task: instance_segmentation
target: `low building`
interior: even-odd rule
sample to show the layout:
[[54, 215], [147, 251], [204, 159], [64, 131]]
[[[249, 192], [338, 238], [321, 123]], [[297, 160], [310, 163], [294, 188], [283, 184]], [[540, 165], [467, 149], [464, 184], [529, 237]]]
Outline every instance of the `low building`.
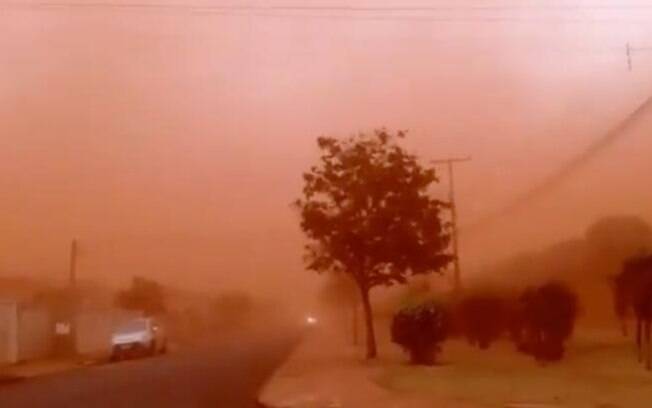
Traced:
[[46, 357], [51, 354], [53, 343], [53, 324], [50, 313], [45, 306], [10, 299], [0, 300], [0, 364], [9, 364]]

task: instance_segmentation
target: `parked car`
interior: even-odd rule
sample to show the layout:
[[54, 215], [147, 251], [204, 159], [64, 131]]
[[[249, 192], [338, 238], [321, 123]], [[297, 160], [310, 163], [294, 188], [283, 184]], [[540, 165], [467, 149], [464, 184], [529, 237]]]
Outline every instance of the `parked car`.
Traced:
[[111, 360], [116, 361], [125, 358], [145, 356], [152, 356], [158, 354], [164, 354], [167, 350], [167, 337], [163, 326], [152, 318], [143, 317], [132, 319], [119, 326], [112, 336], [112, 344]]

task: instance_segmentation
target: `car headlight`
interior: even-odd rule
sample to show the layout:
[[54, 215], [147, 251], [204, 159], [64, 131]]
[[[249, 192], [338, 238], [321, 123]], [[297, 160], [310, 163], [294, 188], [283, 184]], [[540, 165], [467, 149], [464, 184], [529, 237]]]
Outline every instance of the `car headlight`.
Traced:
[[305, 320], [306, 324], [312, 326], [316, 325], [318, 322], [317, 318], [313, 316], [309, 315], [305, 317]]

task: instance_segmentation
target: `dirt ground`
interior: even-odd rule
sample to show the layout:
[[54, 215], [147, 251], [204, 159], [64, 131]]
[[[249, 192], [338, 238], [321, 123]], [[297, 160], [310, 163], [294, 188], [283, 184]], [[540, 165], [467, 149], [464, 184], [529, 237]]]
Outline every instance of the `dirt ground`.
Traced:
[[568, 345], [566, 358], [561, 362], [544, 365], [537, 363], [532, 357], [518, 353], [509, 341], [500, 341], [485, 351], [474, 349], [461, 340], [449, 340], [444, 345], [439, 364], [433, 367], [417, 367], [406, 364], [407, 359], [403, 351], [381, 334], [379, 359], [370, 362], [363, 359], [363, 348], [353, 348], [337, 334], [318, 331], [306, 337], [303, 343], [274, 377], [262, 395], [270, 406], [301, 408], [349, 407], [404, 408], [617, 408], [652, 408], [652, 372], [647, 371], [638, 363], [631, 338], [625, 339], [615, 330], [584, 330], [577, 333]]
[[410, 397], [419, 397], [430, 401], [435, 406], [463, 405], [481, 408], [518, 406], [592, 408], [652, 408], [652, 372], [648, 372], [637, 361], [631, 338], [625, 339], [617, 333], [608, 331], [584, 331], [577, 334], [569, 345], [566, 357], [562, 362], [540, 365], [533, 358], [516, 352], [513, 345], [505, 341], [494, 345], [490, 350], [482, 351], [472, 348], [458, 340], [446, 342], [438, 367], [412, 367], [400, 362], [400, 356], [394, 348], [389, 359], [383, 363], [384, 368], [372, 377], [373, 381], [384, 389]]

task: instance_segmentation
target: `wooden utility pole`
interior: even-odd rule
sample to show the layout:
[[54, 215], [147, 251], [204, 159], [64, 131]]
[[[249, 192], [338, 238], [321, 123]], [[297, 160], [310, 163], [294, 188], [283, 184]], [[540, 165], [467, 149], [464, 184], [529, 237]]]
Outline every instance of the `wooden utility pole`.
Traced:
[[462, 162], [470, 161], [471, 157], [464, 157], [462, 158], [449, 158], [437, 160], [433, 160], [431, 164], [445, 164], [447, 167], [449, 178], [449, 202], [451, 210], [452, 243], [452, 247], [454, 259], [454, 292], [458, 294], [462, 287], [461, 278], [461, 271], [459, 257], [459, 242], [457, 222], [457, 212], [455, 196], [454, 173], [454, 164]]
[[633, 69], [633, 59], [634, 53], [652, 52], [652, 47], [632, 47], [629, 42], [627, 43], [626, 44], [626, 50], [625, 48], [628, 70], [631, 72]]
[[69, 281], [70, 287], [76, 287], [77, 275], [76, 267], [77, 265], [77, 240], [73, 238], [71, 245], [70, 252]]
[[78, 247], [77, 240], [73, 239], [70, 244], [68, 287], [64, 292], [65, 296], [64, 303], [61, 309], [57, 311], [55, 329], [54, 347], [57, 354], [65, 356], [72, 356], [76, 355], [77, 348], [76, 343], [76, 318], [78, 305], [77, 280], [77, 269]]

